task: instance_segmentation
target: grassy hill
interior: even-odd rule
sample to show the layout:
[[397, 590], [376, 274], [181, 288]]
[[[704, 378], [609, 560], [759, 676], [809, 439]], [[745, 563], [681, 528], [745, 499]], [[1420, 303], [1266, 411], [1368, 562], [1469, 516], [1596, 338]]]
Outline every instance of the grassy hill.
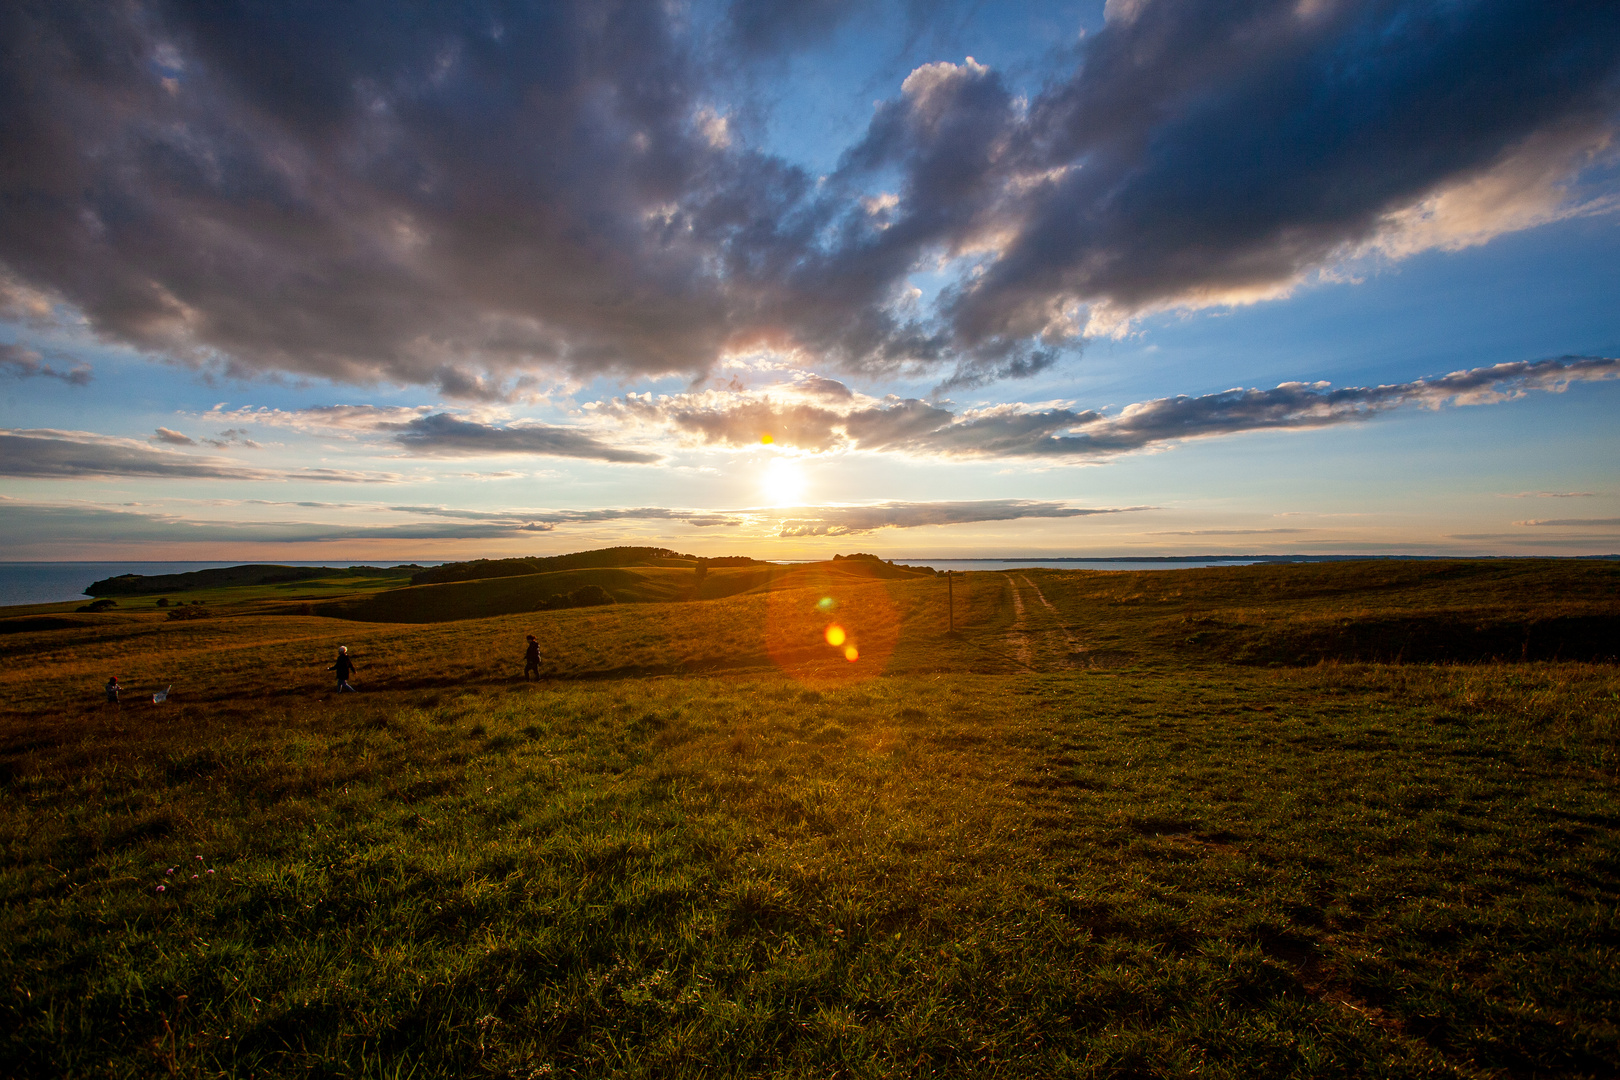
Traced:
[[252, 586], [296, 586], [315, 580], [385, 579], [392, 581], [409, 577], [423, 568], [413, 564], [382, 568], [367, 566], [352, 566], [347, 568], [286, 566], [274, 564], [249, 564], [166, 575], [144, 575], [126, 574], [94, 582], [84, 590], [86, 595], [97, 597], [149, 596], [171, 593], [185, 593]]
[[411, 584], [438, 584], [487, 578], [524, 576], [555, 571], [640, 566], [694, 569], [699, 566], [732, 566], [765, 565], [758, 560], [741, 556], [702, 558], [659, 547], [621, 546], [547, 557], [531, 557], [494, 560], [477, 560], [449, 563], [416, 572]]
[[[438, 622], [542, 611], [549, 600], [588, 586], [598, 586], [619, 603], [640, 603], [714, 600], [768, 587], [791, 578], [797, 568], [760, 562], [744, 565], [705, 566], [701, 577], [693, 564], [660, 564], [561, 570], [517, 576], [480, 578], [441, 584], [420, 585], [377, 593], [360, 599], [335, 601], [316, 608], [319, 614], [368, 622]], [[892, 579], [931, 576], [931, 572], [891, 566], [885, 563], [841, 560], [826, 564], [828, 572], [853, 580]]]
[[[193, 623], [141, 608], [0, 636], [0, 1059], [10, 1076], [990, 1076], [1608, 1077], [1620, 1072], [1620, 810], [1620, 667], [1568, 658], [1418, 664], [1386, 636], [1415, 627], [1586, 625], [1585, 653], [1599, 655], [1617, 617], [1615, 579], [1604, 566], [1542, 561], [1251, 567], [1130, 573], [1037, 570], [971, 573], [954, 581], [957, 634], [947, 635], [945, 581], [838, 563], [782, 568], [725, 597], [657, 599], [658, 568], [633, 568], [638, 603], [427, 622], [334, 621], [249, 589]], [[357, 658], [359, 694], [334, 695], [326, 667], [340, 642]], [[521, 682], [523, 634], [542, 638], [545, 681]], [[132, 688], [119, 711], [99, 700], [108, 673]], [[140, 695], [173, 684], [163, 706]]]

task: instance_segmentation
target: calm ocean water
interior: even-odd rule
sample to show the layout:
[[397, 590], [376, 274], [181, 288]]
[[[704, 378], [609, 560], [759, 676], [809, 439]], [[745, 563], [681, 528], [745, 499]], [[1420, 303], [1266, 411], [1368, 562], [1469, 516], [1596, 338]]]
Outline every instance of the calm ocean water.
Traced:
[[[123, 574], [157, 575], [183, 573], [204, 569], [243, 565], [247, 560], [230, 560], [170, 562], [106, 562], [30, 563], [0, 562], [0, 606], [77, 601], [89, 602], [82, 591], [94, 581]], [[275, 560], [275, 564], [292, 566], [361, 565], [340, 560], [312, 561]]]
[[1159, 570], [1248, 565], [1260, 561], [1256, 559], [1194, 559], [1176, 561], [1121, 559], [1113, 560], [1041, 559], [1037, 558], [1021, 560], [979, 559], [941, 560], [896, 558], [894, 562], [911, 566], [928, 566], [940, 571], [991, 571], [1021, 568], [1077, 569], [1092, 570]]

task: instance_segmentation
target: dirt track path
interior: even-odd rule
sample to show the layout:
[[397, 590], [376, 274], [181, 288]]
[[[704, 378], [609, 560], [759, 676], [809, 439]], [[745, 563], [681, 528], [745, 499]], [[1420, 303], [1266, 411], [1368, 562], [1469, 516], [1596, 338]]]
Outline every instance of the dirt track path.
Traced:
[[[1077, 658], [1085, 653], [1084, 646], [1070, 632], [1057, 609], [1045, 596], [1034, 582], [1025, 575], [1005, 574], [1013, 593], [1014, 624], [1007, 633], [1007, 641], [1020, 663], [1032, 670], [1047, 671], [1071, 669], [1077, 666]], [[1033, 601], [1026, 603], [1025, 590], [1033, 595]]]
[[[1020, 579], [1031, 589], [1054, 623], [1054, 629], [1061, 635], [1066, 647], [1066, 657], [1070, 658], [1083, 651], [1083, 646], [1070, 632], [1068, 627], [1063, 623], [1061, 615], [1053, 604], [1044, 596], [1039, 587], [1026, 576], [1020, 574]], [[1073, 666], [1072, 660], [1063, 666]]]
[[1027, 668], [1034, 669], [1032, 642], [1028, 632], [1025, 604], [1017, 584], [1010, 575], [1005, 575], [1011, 588], [1014, 608], [1014, 624], [1007, 634], [1006, 639], [1018, 662]]

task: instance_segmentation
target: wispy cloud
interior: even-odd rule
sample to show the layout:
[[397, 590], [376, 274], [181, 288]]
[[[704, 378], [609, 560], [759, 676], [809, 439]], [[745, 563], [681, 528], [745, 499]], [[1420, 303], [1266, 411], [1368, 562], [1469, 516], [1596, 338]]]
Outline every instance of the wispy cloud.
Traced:
[[[37, 503], [0, 496], [0, 545], [19, 547], [69, 535], [84, 542], [227, 541], [294, 544], [340, 540], [479, 540], [510, 539], [575, 527], [658, 522], [701, 528], [727, 527], [744, 529], [752, 535], [789, 537], [850, 536], [884, 530], [1041, 518], [1058, 519], [1136, 512], [1152, 507], [1088, 508], [1053, 502], [1013, 500], [930, 503], [892, 502], [872, 505], [712, 510], [654, 507], [555, 509], [468, 510], [434, 505], [375, 505], [256, 501], [255, 505], [291, 506], [316, 511], [346, 510], [339, 521], [207, 519], [143, 507]], [[358, 508], [398, 515], [411, 520], [382, 523], [357, 523], [353, 512]]]
[[928, 526], [942, 526], [1039, 518], [1060, 519], [1138, 512], [1156, 509], [1150, 506], [1088, 508], [1070, 506], [1062, 503], [1022, 500], [984, 500], [976, 501], [919, 503], [895, 502], [856, 506], [805, 507], [764, 512], [768, 515], [780, 515], [779, 535], [786, 537], [854, 535], [889, 528], [901, 529]]
[[532, 531], [549, 531], [560, 526], [631, 520], [673, 521], [697, 527], [746, 526], [784, 536], [834, 536], [867, 533], [881, 529], [966, 524], [1034, 518], [1060, 519], [1126, 513], [1156, 509], [1148, 506], [1118, 507], [1077, 507], [1058, 502], [1026, 500], [981, 500], [952, 502], [888, 502], [871, 504], [701, 510], [649, 507], [572, 510], [518, 509], [503, 511], [474, 511], [423, 505], [390, 506], [396, 512], [485, 523], [499, 523]]
[[1572, 491], [1568, 492], [1540, 491], [1527, 491], [1509, 494], [1505, 493], [1499, 497], [1512, 498], [1591, 498], [1597, 495], [1593, 492]]
[[[0, 431], [0, 475], [31, 478], [88, 479], [111, 477], [229, 480], [299, 480], [345, 483], [382, 483], [398, 481], [398, 475], [322, 468], [304, 468], [279, 472], [242, 466], [224, 459], [153, 448], [140, 442], [82, 432], [35, 429]], [[169, 429], [159, 428], [158, 441], [173, 442], [160, 434]], [[171, 431], [187, 444], [192, 440]]]
[[392, 440], [411, 454], [442, 457], [462, 457], [504, 455], [525, 455], [576, 458], [618, 463], [653, 463], [661, 460], [658, 454], [611, 446], [576, 429], [536, 424], [499, 426], [460, 419], [445, 413], [436, 413], [414, 419], [400, 426]]
[[356, 432], [399, 430], [411, 422], [432, 414], [435, 406], [418, 406], [414, 407], [338, 404], [291, 410], [246, 407], [228, 410], [219, 405], [201, 416], [206, 420], [234, 425], [253, 425], [294, 430], [307, 433]]
[[1157, 448], [1187, 440], [1262, 431], [1311, 429], [1358, 422], [1395, 409], [1494, 404], [1519, 398], [1533, 391], [1561, 392], [1574, 382], [1620, 378], [1620, 360], [1601, 357], [1564, 357], [1493, 365], [1405, 383], [1334, 389], [1327, 383], [1288, 382], [1271, 389], [1235, 389], [1209, 395], [1168, 397], [1131, 404], [1116, 413], [1062, 407], [1036, 408], [1013, 404], [955, 412], [943, 405], [915, 399], [865, 400], [843, 407], [741, 392], [719, 391], [667, 396], [634, 395], [588, 406], [589, 413], [645, 429], [663, 428], [702, 444], [738, 447], [770, 443], [802, 451], [858, 450], [953, 458], [1057, 458], [1094, 459]]
[[1620, 526], [1620, 518], [1584, 518], [1580, 519], [1536, 519], [1513, 522], [1519, 526], [1580, 527], [1609, 527]]
[[1268, 529], [1215, 529], [1164, 531], [1156, 531], [1146, 534], [1158, 536], [1237, 536], [1258, 535], [1297, 534], [1313, 532], [1318, 530], [1294, 528], [1272, 528]]
[[39, 352], [16, 344], [0, 344], [0, 375], [20, 379], [42, 377], [56, 379], [74, 386], [84, 386], [92, 381], [92, 369], [87, 363], [79, 362], [67, 370], [59, 370], [50, 366]]
[[240, 424], [261, 424], [315, 434], [334, 432], [375, 434], [409, 454], [427, 457], [541, 456], [642, 464], [660, 461], [660, 454], [607, 444], [589, 432], [578, 428], [529, 422], [497, 423], [455, 415], [434, 408], [360, 405], [333, 405], [294, 410], [250, 409], [212, 410], [205, 417]]

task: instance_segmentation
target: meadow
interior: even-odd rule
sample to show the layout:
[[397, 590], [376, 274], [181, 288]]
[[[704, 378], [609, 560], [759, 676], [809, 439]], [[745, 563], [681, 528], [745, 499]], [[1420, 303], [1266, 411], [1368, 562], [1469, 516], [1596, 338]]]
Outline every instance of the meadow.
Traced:
[[[1033, 570], [957, 576], [950, 633], [945, 578], [878, 576], [830, 563], [774, 575], [727, 595], [567, 610], [390, 622], [304, 614], [341, 601], [333, 591], [211, 593], [212, 618], [175, 622], [157, 610], [0, 612], [0, 1061], [17, 1077], [1062, 1076], [1608, 1077], [1620, 1073], [1620, 601], [1614, 564], [1515, 561], [1247, 567], [1129, 573]], [[340, 642], [358, 659], [357, 694], [335, 694], [325, 667]], [[108, 673], [141, 693], [174, 686], [165, 704], [99, 701]], [[542, 682], [522, 682], [522, 637], [534, 632], [544, 647]]]

